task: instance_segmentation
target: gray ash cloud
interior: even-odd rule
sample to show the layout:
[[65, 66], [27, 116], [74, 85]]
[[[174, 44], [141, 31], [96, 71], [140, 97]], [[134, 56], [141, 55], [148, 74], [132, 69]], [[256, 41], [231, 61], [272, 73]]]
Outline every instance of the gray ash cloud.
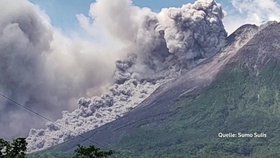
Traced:
[[[75, 109], [77, 99], [82, 96], [89, 94], [90, 95], [99, 94], [103, 85], [109, 83], [114, 70], [114, 63], [115, 59], [111, 59], [108, 56], [96, 54], [95, 51], [99, 51], [85, 42], [80, 40], [70, 40], [52, 27], [44, 17], [43, 13], [35, 6], [29, 2], [24, 0], [13, 1], [3, 0], [0, 3], [1, 8], [0, 14], [0, 91], [5, 95], [41, 114], [46, 116], [52, 120], [59, 118], [62, 110], [71, 110]], [[5, 99], [1, 98], [0, 113], [0, 127], [1, 125], [0, 137], [17, 137], [26, 135], [31, 127], [41, 127], [46, 121], [33, 114], [28, 112]]]
[[[180, 8], [170, 8], [164, 9], [159, 13], [155, 13], [147, 8], [141, 8], [134, 6], [130, 0], [120, 0], [116, 1], [106, 0], [99, 0], [91, 5], [90, 14], [90, 18], [83, 15], [78, 16], [82, 26], [91, 34], [97, 26], [103, 30], [105, 35], [109, 35], [109, 38], [115, 40], [122, 45], [123, 55], [116, 59], [115, 68], [114, 72], [111, 77], [112, 83], [109, 89], [100, 96], [86, 97], [78, 100], [79, 107], [72, 112], [64, 112], [62, 118], [53, 123], [48, 124], [47, 128], [38, 130], [32, 129], [27, 140], [30, 142], [29, 151], [35, 151], [43, 149], [62, 142], [72, 137], [101, 126], [122, 116], [127, 112], [134, 108], [152, 93], [157, 87], [180, 74], [180, 71], [190, 69], [201, 61], [215, 54], [225, 45], [225, 41], [227, 34], [222, 23], [223, 13], [221, 6], [212, 0], [199, 0], [193, 4], [188, 4], [184, 5]], [[95, 22], [91, 23], [92, 19]]]
[[[135, 92], [140, 96], [145, 94], [145, 98], [154, 90], [153, 85], [158, 85], [159, 81], [175, 72], [193, 67], [203, 59], [207, 58], [219, 51], [225, 43], [226, 32], [222, 23], [223, 13], [221, 6], [212, 0], [199, 0], [193, 4], [187, 4], [179, 8], [167, 8], [158, 13], [154, 13], [150, 9], [134, 6], [130, 0], [120, 0], [116, 1], [106, 0], [99, 0], [91, 5], [90, 18], [80, 14], [78, 18], [86, 30], [101, 28], [100, 30], [113, 41], [115, 45], [122, 44], [121, 50], [95, 47], [96, 43], [78, 39], [72, 39], [64, 35], [50, 25], [38, 8], [26, 0], [11, 1], [3, 0], [1, 4], [0, 19], [0, 89], [4, 94], [42, 114], [54, 119], [60, 118], [62, 110], [76, 110], [76, 103], [79, 97], [84, 96], [89, 97], [102, 94], [112, 94], [112, 96], [93, 97], [90, 101], [80, 100], [80, 106], [77, 115], [84, 118], [95, 114], [96, 110], [109, 105], [113, 108], [116, 103], [111, 105], [109, 100], [116, 96], [112, 92], [119, 93], [118, 100], [123, 101], [133, 99], [133, 94], [122, 94], [132, 88], [142, 87], [141, 92]], [[7, 137], [25, 135], [30, 127], [42, 127], [43, 121], [25, 112], [8, 102], [1, 100], [0, 126], [4, 129], [0, 133], [0, 137]], [[113, 87], [110, 92], [103, 92], [107, 84]], [[59, 129], [52, 124], [47, 125], [53, 132]], [[64, 113], [65, 118], [69, 115]], [[90, 23], [93, 17], [94, 22]]]

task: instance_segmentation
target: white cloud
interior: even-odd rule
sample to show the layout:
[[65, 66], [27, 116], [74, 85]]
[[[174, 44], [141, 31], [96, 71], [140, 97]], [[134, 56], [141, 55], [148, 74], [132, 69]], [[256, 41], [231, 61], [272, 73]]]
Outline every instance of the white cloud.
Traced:
[[280, 19], [280, 6], [279, 1], [275, 0], [232, 0], [231, 2], [234, 8], [234, 10], [228, 11], [229, 13], [224, 20], [225, 26], [228, 32], [232, 32], [242, 25], [245, 24], [253, 24], [260, 25], [268, 21], [279, 21]]

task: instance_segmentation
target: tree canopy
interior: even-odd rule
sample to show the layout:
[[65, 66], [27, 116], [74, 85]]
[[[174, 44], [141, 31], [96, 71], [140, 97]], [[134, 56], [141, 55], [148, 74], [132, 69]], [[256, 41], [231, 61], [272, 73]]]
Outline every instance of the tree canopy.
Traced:
[[113, 151], [112, 150], [108, 151], [104, 151], [99, 148], [97, 148], [93, 145], [91, 145], [88, 147], [84, 147], [80, 145], [77, 146], [79, 147], [75, 150], [75, 154], [74, 158], [108, 158], [108, 157], [113, 155]]
[[27, 143], [25, 139], [26, 138], [19, 138], [15, 139], [11, 142], [9, 142], [5, 140], [0, 138], [0, 158], [25, 158], [26, 156], [25, 152], [27, 148]]

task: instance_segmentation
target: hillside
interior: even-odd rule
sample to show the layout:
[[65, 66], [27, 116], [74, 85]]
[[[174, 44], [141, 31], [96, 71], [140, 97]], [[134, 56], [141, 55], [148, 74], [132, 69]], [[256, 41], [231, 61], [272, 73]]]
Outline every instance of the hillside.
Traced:
[[[276, 157], [280, 154], [279, 150], [280, 135], [279, 137], [280, 127], [280, 90], [280, 51], [279, 47], [280, 39], [280, 24], [276, 23], [271, 23], [259, 28], [252, 25], [246, 25], [240, 28], [227, 39], [228, 45], [218, 54], [191, 70], [175, 81], [170, 82], [160, 87], [136, 109], [119, 119], [87, 133], [82, 136], [88, 138], [107, 148], [113, 149], [118, 153], [122, 153], [118, 157], [124, 157], [123, 155], [130, 157], [239, 157]], [[78, 137], [73, 140], [60, 145], [48, 152], [58, 151], [67, 153], [72, 152], [76, 144], [81, 144], [85, 145], [92, 144], [91, 141]], [[266, 138], [219, 138], [218, 133], [239, 133], [251, 133], [266, 134]]]

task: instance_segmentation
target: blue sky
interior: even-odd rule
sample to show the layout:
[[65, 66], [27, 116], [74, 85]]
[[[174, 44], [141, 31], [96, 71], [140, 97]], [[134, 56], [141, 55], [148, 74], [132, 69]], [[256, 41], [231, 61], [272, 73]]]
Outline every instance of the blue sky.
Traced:
[[[41, 9], [42, 9], [47, 13], [51, 20], [53, 25], [56, 27], [60, 28], [66, 32], [78, 31], [80, 29], [79, 26], [78, 22], [75, 16], [76, 15], [82, 13], [86, 15], [87, 15], [89, 10], [90, 4], [94, 2], [96, 0], [29, 0], [33, 3], [39, 5]], [[152, 9], [152, 10], [156, 12], [160, 11], [161, 8], [168, 7], [178, 7], [182, 5], [190, 2], [194, 2], [196, 0], [133, 0], [134, 4], [141, 7], [148, 7]], [[218, 0], [218, 2], [222, 3], [226, 10], [230, 5], [229, 0]]]

